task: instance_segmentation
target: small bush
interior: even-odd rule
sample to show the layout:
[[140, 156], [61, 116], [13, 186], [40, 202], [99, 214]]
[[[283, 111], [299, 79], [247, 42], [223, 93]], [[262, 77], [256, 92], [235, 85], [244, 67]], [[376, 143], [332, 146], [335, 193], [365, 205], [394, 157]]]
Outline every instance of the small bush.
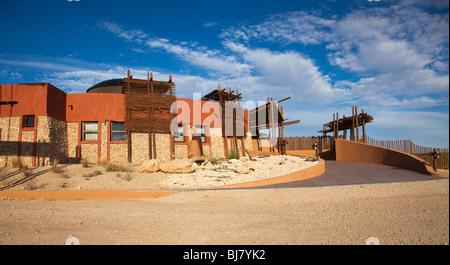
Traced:
[[103, 173], [99, 170], [97, 170], [93, 172], [88, 174], [83, 174], [83, 177], [87, 180], [88, 180], [92, 177], [94, 177], [102, 174]]
[[118, 164], [109, 163], [111, 164], [106, 165], [105, 168], [106, 172], [130, 172], [131, 170], [126, 166], [122, 164], [116, 165]]
[[232, 150], [230, 150], [228, 154], [228, 159], [239, 159], [240, 157], [239, 151], [238, 151], [234, 149]]
[[34, 179], [27, 181], [24, 188], [27, 190], [36, 190], [40, 188], [41, 186], [37, 184], [35, 180]]
[[32, 174], [31, 169], [29, 169], [29, 167], [25, 165], [22, 166], [21, 164], [21, 167], [20, 167], [26, 178], [30, 177]]
[[11, 161], [11, 166], [14, 168], [20, 168], [20, 164], [17, 158], [12, 158]]
[[214, 157], [208, 160], [210, 161], [212, 165], [218, 165], [220, 163], [220, 159], [216, 157]]
[[85, 168], [89, 167], [89, 164], [87, 159], [85, 157], [83, 160], [82, 158], [81, 164], [82, 162], [82, 167]]

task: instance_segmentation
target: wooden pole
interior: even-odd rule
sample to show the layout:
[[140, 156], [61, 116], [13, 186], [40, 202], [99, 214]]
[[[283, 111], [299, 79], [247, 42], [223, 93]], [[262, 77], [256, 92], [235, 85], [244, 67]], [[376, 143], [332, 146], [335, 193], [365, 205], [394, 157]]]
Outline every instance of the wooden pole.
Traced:
[[336, 116], [336, 139], [340, 138], [339, 137], [339, 116], [337, 111]]
[[[344, 126], [343, 137], [346, 141], [347, 139], [347, 130]], [[343, 115], [343, 119], [345, 119], [345, 115]]]
[[222, 132], [224, 141], [225, 149], [225, 159], [228, 159], [228, 146], [227, 137], [225, 134], [225, 111], [223, 99], [222, 95], [222, 91], [219, 83], [218, 85], [218, 89], [220, 105], [222, 114], [221, 113], [222, 119]]
[[335, 113], [333, 113], [333, 137], [334, 139], [336, 134], [335, 133], [336, 126], [335, 123]]
[[359, 140], [359, 129], [358, 118], [358, 114], [357, 107], [355, 104], [355, 108], [356, 122], [356, 142], [360, 141]]
[[350, 138], [351, 141], [354, 141], [355, 139], [355, 129], [354, 131], [355, 123], [354, 107], [353, 105], [352, 108], [352, 128]]

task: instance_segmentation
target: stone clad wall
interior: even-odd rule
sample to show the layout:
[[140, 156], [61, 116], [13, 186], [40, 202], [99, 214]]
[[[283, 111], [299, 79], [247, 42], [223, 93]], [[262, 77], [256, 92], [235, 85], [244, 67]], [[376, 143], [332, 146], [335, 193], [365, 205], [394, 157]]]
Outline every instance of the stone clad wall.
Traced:
[[[126, 142], [108, 142], [110, 131], [109, 122], [99, 122], [99, 140], [95, 142], [79, 142], [81, 135], [80, 122], [73, 122], [67, 123], [49, 116], [37, 116], [35, 122], [36, 130], [20, 130], [20, 117], [0, 117], [0, 166], [11, 165], [13, 160], [18, 161], [19, 154], [21, 163], [28, 166], [32, 166], [34, 160], [37, 167], [52, 164], [55, 158], [60, 163], [76, 163], [81, 159], [86, 158], [89, 163], [95, 163], [108, 161], [114, 163], [126, 163], [128, 159], [128, 147]], [[149, 159], [149, 133], [131, 133], [132, 145], [132, 163], [139, 164]], [[209, 128], [210, 136], [207, 144], [203, 144], [203, 152], [206, 157], [224, 158], [224, 145], [221, 128]], [[173, 136], [169, 133], [155, 133], [156, 156], [159, 161], [166, 161], [172, 159], [170, 146]], [[187, 138], [190, 140], [183, 144], [175, 144], [174, 158], [188, 158], [188, 147], [193, 135], [193, 127], [189, 126]], [[244, 139], [245, 149], [252, 150], [251, 135]], [[239, 150], [242, 151], [242, 143], [239, 138], [238, 142]], [[232, 141], [229, 137], [227, 146], [231, 148]], [[35, 153], [36, 157], [32, 158]]]
[[176, 143], [175, 148], [175, 158], [178, 159], [187, 159], [188, 157], [188, 148], [187, 144], [181, 144], [177, 145]]
[[22, 165], [25, 165], [32, 168], [33, 145], [34, 137], [34, 131], [22, 131], [22, 138], [20, 144], [21, 145], [20, 152], [20, 161]]
[[81, 143], [81, 159], [87, 159], [88, 163], [97, 163], [98, 161], [98, 144], [94, 143]]
[[171, 159], [170, 156], [170, 137], [172, 137], [173, 136], [169, 133], [156, 133], [155, 136], [156, 143], [156, 147], [157, 159], [161, 161], [168, 161]]
[[65, 121], [61, 121], [49, 116], [37, 116], [37, 133], [36, 156], [36, 162], [38, 166], [48, 165], [53, 163], [53, 159], [57, 159], [59, 163], [67, 163], [68, 161], [67, 129], [67, 124]]
[[104, 122], [106, 123], [98, 123], [100, 124], [101, 136], [101, 148], [100, 161], [107, 161], [108, 140], [108, 138], [109, 130], [108, 123]]
[[[149, 133], [131, 133], [132, 161], [132, 162], [137, 164], [141, 163], [149, 158]], [[125, 149], [125, 154], [124, 152], [125, 159], [127, 162], [128, 156], [127, 149]], [[111, 156], [112, 154], [112, 149], [111, 151]]]
[[224, 149], [224, 143], [222, 135], [222, 129], [220, 128], [210, 128], [211, 140], [211, 147], [212, 157], [219, 158], [225, 158]]
[[12, 161], [14, 158], [17, 162], [17, 155], [19, 135], [20, 121], [20, 117], [2, 117], [0, 120], [0, 166], [7, 166], [5, 165], [11, 166]]
[[67, 139], [68, 159], [70, 163], [76, 163], [77, 161], [78, 148], [79, 130], [79, 124], [78, 122], [74, 122], [72, 123], [67, 123]]
[[128, 155], [127, 151], [128, 149], [127, 144], [121, 144], [111, 143], [110, 146], [110, 162], [113, 163], [126, 163], [128, 160]]

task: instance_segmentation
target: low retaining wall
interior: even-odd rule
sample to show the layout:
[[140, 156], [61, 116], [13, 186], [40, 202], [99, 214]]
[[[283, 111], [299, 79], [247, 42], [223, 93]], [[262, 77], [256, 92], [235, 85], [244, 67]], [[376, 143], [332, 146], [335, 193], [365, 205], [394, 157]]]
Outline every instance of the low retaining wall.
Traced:
[[256, 181], [243, 183], [234, 184], [216, 187], [208, 188], [205, 189], [221, 189], [242, 188], [261, 187], [271, 185], [290, 182], [303, 180], [315, 177], [320, 175], [325, 172], [325, 161], [319, 158], [319, 162], [318, 164], [299, 171], [293, 172], [286, 175], [271, 178], [263, 180]]
[[342, 139], [335, 139], [336, 161], [362, 162], [380, 164], [398, 167], [430, 175], [441, 177], [446, 177], [445, 175], [436, 173], [430, 164], [418, 157], [410, 154], [390, 149]]

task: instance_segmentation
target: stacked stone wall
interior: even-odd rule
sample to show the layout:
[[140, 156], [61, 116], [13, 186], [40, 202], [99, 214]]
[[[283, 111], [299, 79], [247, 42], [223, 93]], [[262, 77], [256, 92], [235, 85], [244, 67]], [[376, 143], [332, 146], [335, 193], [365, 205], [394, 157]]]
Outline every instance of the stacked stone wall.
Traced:
[[37, 165], [42, 166], [52, 164], [54, 159], [58, 160], [59, 163], [68, 163], [67, 127], [67, 123], [49, 116], [37, 116], [37, 133], [36, 156]]
[[18, 153], [17, 155], [18, 146], [20, 123], [20, 117], [2, 117], [0, 120], [0, 166], [11, 166], [13, 160], [17, 161]]

